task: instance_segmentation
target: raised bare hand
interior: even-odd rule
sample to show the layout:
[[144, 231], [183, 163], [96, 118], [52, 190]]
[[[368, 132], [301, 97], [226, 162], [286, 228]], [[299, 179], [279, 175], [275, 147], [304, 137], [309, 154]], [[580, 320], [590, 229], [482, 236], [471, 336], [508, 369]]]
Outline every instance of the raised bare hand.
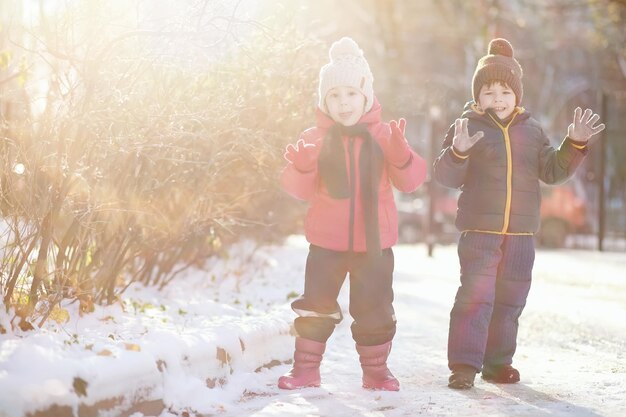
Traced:
[[593, 113], [591, 109], [586, 109], [583, 114], [581, 107], [577, 107], [575, 110], [573, 123], [568, 126], [568, 136], [575, 141], [586, 142], [594, 135], [604, 130], [606, 126], [602, 123], [596, 126], [593, 125], [601, 118], [598, 114]]
[[465, 152], [471, 148], [474, 144], [484, 136], [484, 132], [480, 131], [476, 132], [473, 136], [470, 137], [468, 131], [468, 118], [464, 118], [460, 119], [455, 119], [455, 130], [453, 140], [453, 144], [454, 148], [460, 152]]

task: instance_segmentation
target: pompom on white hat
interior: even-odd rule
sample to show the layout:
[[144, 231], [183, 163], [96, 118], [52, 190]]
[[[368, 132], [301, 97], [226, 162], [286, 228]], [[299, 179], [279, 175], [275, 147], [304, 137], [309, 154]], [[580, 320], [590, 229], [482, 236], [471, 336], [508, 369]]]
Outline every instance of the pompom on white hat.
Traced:
[[373, 89], [373, 76], [368, 63], [364, 57], [363, 52], [355, 41], [348, 37], [344, 37], [333, 43], [329, 51], [330, 62], [325, 65], [320, 69], [319, 80], [319, 108], [326, 113], [325, 98], [329, 90], [336, 87], [343, 86], [353, 87], [360, 91], [366, 98], [365, 108], [364, 112], [367, 113], [372, 107], [374, 98]]

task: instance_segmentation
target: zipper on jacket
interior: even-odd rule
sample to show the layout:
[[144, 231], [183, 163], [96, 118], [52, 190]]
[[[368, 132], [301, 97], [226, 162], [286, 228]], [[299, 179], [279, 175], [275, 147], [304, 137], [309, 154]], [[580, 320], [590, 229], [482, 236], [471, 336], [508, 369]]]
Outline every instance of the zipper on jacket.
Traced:
[[518, 113], [516, 112], [508, 123], [504, 126], [497, 121], [490, 113], [489, 116], [501, 130], [503, 134], [505, 143], [507, 167], [506, 174], [506, 192], [505, 209], [502, 230], [501, 228], [501, 233], [506, 233], [510, 223], [510, 218], [512, 194], [512, 155], [510, 139], [508, 129], [514, 120]]
[[354, 238], [354, 227], [355, 205], [355, 195], [356, 185], [355, 176], [354, 153], [354, 137], [350, 137], [348, 144], [349, 166], [350, 199], [349, 226], [349, 242], [348, 249], [350, 252], [353, 251]]

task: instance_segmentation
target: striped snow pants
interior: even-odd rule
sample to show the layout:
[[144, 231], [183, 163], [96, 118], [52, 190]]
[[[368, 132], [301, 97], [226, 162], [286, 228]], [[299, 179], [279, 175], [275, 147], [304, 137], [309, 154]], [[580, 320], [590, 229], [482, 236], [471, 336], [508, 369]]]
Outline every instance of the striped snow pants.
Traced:
[[461, 271], [461, 281], [450, 316], [448, 347], [448, 364], [450, 368], [459, 364], [471, 365], [480, 371], [483, 366], [510, 365], [517, 346], [518, 321], [526, 302], [531, 283], [531, 278], [535, 255], [533, 235], [504, 235], [474, 232], [463, 232], [459, 240], [458, 249]]

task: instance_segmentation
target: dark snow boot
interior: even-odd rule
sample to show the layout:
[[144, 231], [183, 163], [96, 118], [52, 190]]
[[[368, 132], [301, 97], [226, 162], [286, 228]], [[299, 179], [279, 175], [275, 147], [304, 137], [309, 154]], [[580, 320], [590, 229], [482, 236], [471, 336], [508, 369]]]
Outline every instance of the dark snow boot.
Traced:
[[292, 369], [286, 374], [280, 377], [278, 383], [278, 387], [282, 389], [295, 389], [309, 387], [319, 387], [321, 382], [320, 373], [320, 365], [326, 344], [308, 339], [297, 337], [295, 341], [294, 363]]
[[477, 371], [474, 367], [467, 365], [453, 365], [452, 368], [452, 373], [449, 378], [449, 382], [448, 387], [454, 389], [469, 389], [474, 386], [474, 382]]
[[500, 365], [498, 366], [484, 367], [482, 374], [482, 378], [487, 381], [497, 383], [516, 383], [520, 381], [520, 374], [518, 370], [514, 368], [510, 365]]
[[395, 391], [399, 391], [399, 382], [389, 370], [386, 363], [391, 349], [391, 341], [384, 344], [373, 346], [366, 346], [356, 345], [357, 351], [360, 357], [360, 361], [363, 372], [362, 382], [364, 388], [374, 390]]

